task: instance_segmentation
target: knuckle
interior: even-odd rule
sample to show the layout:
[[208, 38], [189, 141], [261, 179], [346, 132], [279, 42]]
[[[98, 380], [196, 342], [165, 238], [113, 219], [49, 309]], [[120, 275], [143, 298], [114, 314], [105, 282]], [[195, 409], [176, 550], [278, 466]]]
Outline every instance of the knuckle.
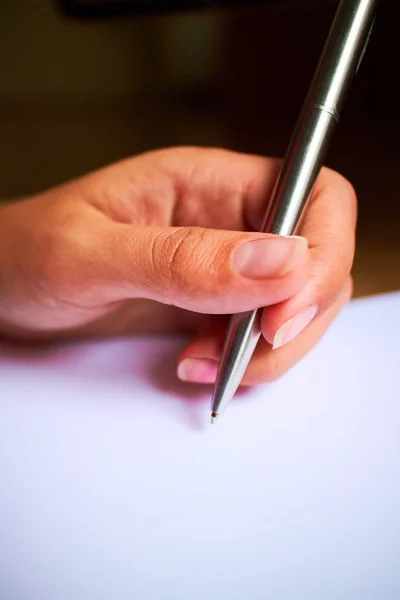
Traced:
[[350, 207], [354, 221], [356, 220], [357, 214], [357, 195], [354, 187], [350, 181], [347, 178], [337, 171], [326, 168], [324, 170], [323, 185], [324, 195], [332, 199], [340, 207], [345, 203]]
[[249, 366], [249, 371], [245, 378], [245, 384], [250, 385], [257, 385], [271, 383], [280, 379], [290, 370], [291, 365], [288, 363], [286, 353], [279, 350], [275, 350], [273, 351], [268, 351], [266, 355], [255, 360]]
[[266, 382], [272, 382], [280, 379], [286, 374], [290, 367], [284, 359], [284, 353], [273, 351], [269, 353], [267, 362], [266, 367]]
[[179, 281], [189, 267], [193, 265], [193, 259], [204, 237], [204, 233], [201, 229], [190, 227], [175, 232], [169, 240], [170, 246], [169, 257], [170, 261], [169, 264], [171, 277]]
[[315, 283], [313, 295], [314, 298], [319, 307], [320, 311], [326, 311], [335, 301], [339, 296], [343, 288], [343, 278], [337, 276], [333, 277], [329, 277], [329, 272], [326, 279], [321, 279]]
[[161, 262], [164, 277], [167, 277], [174, 288], [184, 288], [189, 292], [193, 289], [198, 287], [200, 280], [202, 283], [204, 278], [199, 278], [199, 273], [211, 267], [212, 259], [212, 247], [206, 231], [202, 228], [190, 227], [179, 229], [172, 233], [159, 239], [159, 247], [155, 254], [154, 260], [161, 255]]

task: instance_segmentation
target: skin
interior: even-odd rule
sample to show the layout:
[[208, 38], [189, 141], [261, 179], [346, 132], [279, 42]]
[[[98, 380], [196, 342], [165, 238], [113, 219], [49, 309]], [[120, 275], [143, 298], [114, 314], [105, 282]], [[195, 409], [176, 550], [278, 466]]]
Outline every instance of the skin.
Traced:
[[[228, 314], [265, 306], [262, 318], [262, 338], [243, 381], [243, 385], [253, 385], [279, 378], [303, 357], [320, 339], [352, 295], [350, 272], [354, 256], [356, 216], [356, 197], [351, 185], [338, 173], [324, 168], [314, 188], [299, 234], [307, 240], [282, 240], [289, 258], [268, 276], [242, 276], [238, 270], [238, 249], [246, 242], [257, 242], [275, 237], [257, 232], [280, 165], [280, 161], [215, 149], [193, 148], [176, 148], [147, 153], [115, 164], [46, 192], [4, 205], [0, 211], [0, 334], [4, 337], [25, 342], [166, 332], [192, 332], [192, 340], [180, 356], [178, 364], [190, 358], [183, 378], [206, 382], [212, 382], [221, 350]], [[293, 340], [277, 349], [271, 349], [275, 334], [289, 320], [309, 305], [316, 305], [317, 314], [311, 323]], [[287, 249], [296, 243], [297, 259]], [[271, 245], [271, 266], [276, 253]], [[256, 260], [249, 270], [259, 268]]]

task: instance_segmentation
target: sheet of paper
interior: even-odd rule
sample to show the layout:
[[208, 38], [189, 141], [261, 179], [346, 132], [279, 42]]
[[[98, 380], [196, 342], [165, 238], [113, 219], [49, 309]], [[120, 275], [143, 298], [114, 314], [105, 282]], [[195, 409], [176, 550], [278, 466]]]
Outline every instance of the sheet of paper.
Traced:
[[0, 352], [0, 594], [1, 600], [198, 600], [202, 599], [385, 600], [400, 598], [400, 412], [399, 377], [400, 293], [351, 303], [317, 348], [279, 382], [259, 387], [233, 402], [217, 425], [209, 426], [210, 390], [176, 382], [175, 361], [183, 340], [157, 338], [87, 343], [36, 350], [3, 347]]

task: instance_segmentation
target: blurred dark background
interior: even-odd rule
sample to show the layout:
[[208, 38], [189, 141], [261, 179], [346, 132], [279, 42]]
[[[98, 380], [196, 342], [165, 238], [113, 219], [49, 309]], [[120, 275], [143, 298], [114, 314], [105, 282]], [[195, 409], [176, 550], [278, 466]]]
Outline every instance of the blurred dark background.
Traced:
[[[5, 199], [39, 191], [115, 160], [153, 148], [182, 144], [213, 145], [278, 157], [283, 154], [338, 3], [329, 1], [252, 3], [140, 16], [127, 14], [106, 18], [76, 18], [62, 11], [59, 3], [48, 0], [2, 0], [0, 7], [0, 197]], [[368, 51], [345, 108], [326, 163], [344, 174], [355, 186], [359, 199], [358, 243], [354, 271], [356, 296], [400, 289], [400, 206], [398, 188], [400, 169], [399, 135], [400, 131], [400, 3], [382, 3]]]

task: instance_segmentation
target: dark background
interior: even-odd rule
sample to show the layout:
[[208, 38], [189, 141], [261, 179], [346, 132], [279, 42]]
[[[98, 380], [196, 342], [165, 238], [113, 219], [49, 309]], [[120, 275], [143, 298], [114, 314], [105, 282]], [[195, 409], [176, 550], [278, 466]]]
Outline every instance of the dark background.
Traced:
[[[0, 196], [6, 199], [38, 191], [123, 157], [153, 148], [181, 144], [217, 145], [243, 151], [279, 156], [283, 154], [338, 3], [325, 1], [255, 4], [139, 17], [129, 16], [105, 19], [74, 19], [61, 11], [59, 3], [41, 0], [3, 0], [0, 5]], [[382, 3], [372, 39], [360, 71], [347, 102], [326, 163], [348, 177], [358, 192], [360, 210], [355, 270], [356, 296], [400, 288], [400, 207], [398, 189], [400, 154], [398, 147], [400, 128], [400, 6], [396, 3]]]

